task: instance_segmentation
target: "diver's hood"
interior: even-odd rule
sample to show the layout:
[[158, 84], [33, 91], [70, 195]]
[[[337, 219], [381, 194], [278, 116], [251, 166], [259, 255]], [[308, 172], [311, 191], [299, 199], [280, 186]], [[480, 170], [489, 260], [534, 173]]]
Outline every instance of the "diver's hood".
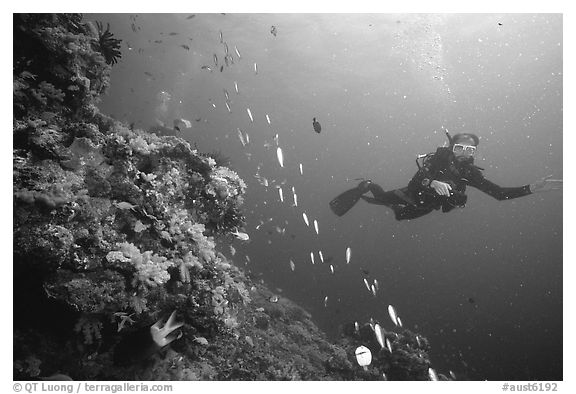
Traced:
[[477, 146], [479, 145], [479, 137], [474, 134], [470, 133], [459, 133], [453, 136], [451, 136], [449, 132], [445, 129], [445, 133], [448, 139], [449, 144], [451, 147], [454, 143], [454, 141], [457, 141], [463, 139], [471, 139], [474, 141], [474, 145]]

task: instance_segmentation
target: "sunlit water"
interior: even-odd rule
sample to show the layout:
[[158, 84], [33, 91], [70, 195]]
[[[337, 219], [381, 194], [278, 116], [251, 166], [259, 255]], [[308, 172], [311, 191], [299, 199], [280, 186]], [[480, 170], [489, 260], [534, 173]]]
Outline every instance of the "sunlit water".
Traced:
[[[439, 373], [454, 372], [460, 379], [562, 379], [562, 192], [539, 194], [501, 203], [471, 188], [467, 208], [444, 214], [437, 212], [411, 222], [397, 222], [387, 208], [361, 202], [341, 219], [332, 214], [327, 203], [342, 191], [358, 184], [356, 178], [369, 178], [388, 189], [405, 186], [416, 170], [416, 155], [431, 152], [446, 142], [442, 126], [452, 133], [473, 132], [481, 137], [477, 162], [487, 178], [502, 186], [521, 186], [549, 174], [562, 178], [562, 16], [548, 15], [225, 14], [119, 15], [85, 15], [111, 24], [111, 31], [123, 41], [123, 58], [113, 69], [111, 89], [101, 104], [102, 111], [144, 130], [161, 123], [171, 128], [174, 117], [192, 121], [192, 127], [181, 134], [205, 153], [218, 149], [232, 160], [231, 166], [248, 184], [245, 207], [250, 243], [230, 239], [220, 241], [222, 251], [231, 257], [230, 242], [235, 248], [234, 260], [281, 295], [291, 298], [311, 312], [319, 326], [335, 339], [342, 323], [377, 319], [387, 329], [394, 329], [386, 308], [394, 304], [405, 326], [431, 339], [431, 361]], [[380, 282], [376, 298], [366, 289], [363, 279]], [[283, 149], [284, 167], [278, 164], [276, 144]], [[313, 116], [323, 125], [319, 135], [312, 128]], [[235, 63], [225, 64], [225, 43]], [[238, 128], [250, 140], [244, 147], [238, 136]], [[346, 246], [353, 250], [350, 265], [345, 262]], [[256, 174], [269, 180], [268, 188], [262, 185]], [[311, 226], [305, 224], [301, 213], [306, 212]], [[314, 231], [313, 220], [318, 221], [319, 235]], [[292, 186], [299, 204], [294, 208]], [[282, 187], [283, 203], [277, 187]]]

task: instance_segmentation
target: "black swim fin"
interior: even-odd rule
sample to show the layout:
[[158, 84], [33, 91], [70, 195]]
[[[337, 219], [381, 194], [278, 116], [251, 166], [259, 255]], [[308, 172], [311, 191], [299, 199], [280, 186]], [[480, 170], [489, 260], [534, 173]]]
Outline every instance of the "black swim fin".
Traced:
[[366, 191], [358, 187], [356, 187], [342, 193], [329, 202], [329, 204], [332, 211], [338, 216], [342, 216], [348, 212], [360, 199], [361, 197]]

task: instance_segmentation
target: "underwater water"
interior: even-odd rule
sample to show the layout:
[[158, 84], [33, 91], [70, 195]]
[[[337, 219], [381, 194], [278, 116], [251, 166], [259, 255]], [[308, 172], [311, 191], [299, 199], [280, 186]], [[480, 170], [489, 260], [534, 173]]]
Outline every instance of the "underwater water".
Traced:
[[[205, 152], [221, 151], [248, 186], [244, 207], [250, 241], [221, 240], [219, 249], [278, 293], [293, 300], [312, 313], [315, 321], [332, 339], [337, 337], [342, 324], [378, 320], [387, 330], [395, 327], [388, 316], [388, 305], [394, 305], [404, 326], [429, 338], [431, 363], [442, 374], [452, 370], [458, 379], [487, 380], [562, 380], [562, 192], [537, 194], [509, 201], [498, 201], [470, 187], [467, 207], [447, 213], [437, 211], [416, 220], [398, 222], [389, 208], [360, 202], [341, 218], [330, 212], [328, 201], [366, 177], [388, 190], [405, 186], [416, 171], [416, 155], [433, 152], [446, 143], [443, 126], [451, 133], [470, 132], [481, 137], [475, 164], [485, 169], [486, 178], [502, 186], [522, 186], [550, 174], [562, 179], [562, 16], [558, 14], [194, 14], [87, 14], [84, 19], [107, 22], [117, 38], [122, 39], [122, 60], [113, 67], [111, 87], [100, 106], [101, 111], [138, 128], [173, 127], [173, 119], [182, 118], [192, 123], [179, 134]], [[363, 279], [379, 281], [376, 297], [365, 286]], [[318, 119], [323, 131], [315, 133], [311, 119]], [[277, 145], [283, 150], [283, 168], [278, 162]], [[346, 261], [346, 247], [353, 251], [349, 265]], [[306, 213], [311, 225], [306, 226], [301, 213]], [[293, 186], [299, 204], [293, 207]], [[245, 146], [237, 135], [241, 129]]]

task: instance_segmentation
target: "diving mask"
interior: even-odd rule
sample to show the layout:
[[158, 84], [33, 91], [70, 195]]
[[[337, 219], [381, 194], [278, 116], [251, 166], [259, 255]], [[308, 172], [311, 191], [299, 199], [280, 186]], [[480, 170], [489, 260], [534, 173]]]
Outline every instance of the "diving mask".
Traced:
[[469, 155], [474, 155], [476, 151], [477, 147], [472, 145], [456, 144], [454, 144], [452, 149], [454, 153], [465, 153]]

